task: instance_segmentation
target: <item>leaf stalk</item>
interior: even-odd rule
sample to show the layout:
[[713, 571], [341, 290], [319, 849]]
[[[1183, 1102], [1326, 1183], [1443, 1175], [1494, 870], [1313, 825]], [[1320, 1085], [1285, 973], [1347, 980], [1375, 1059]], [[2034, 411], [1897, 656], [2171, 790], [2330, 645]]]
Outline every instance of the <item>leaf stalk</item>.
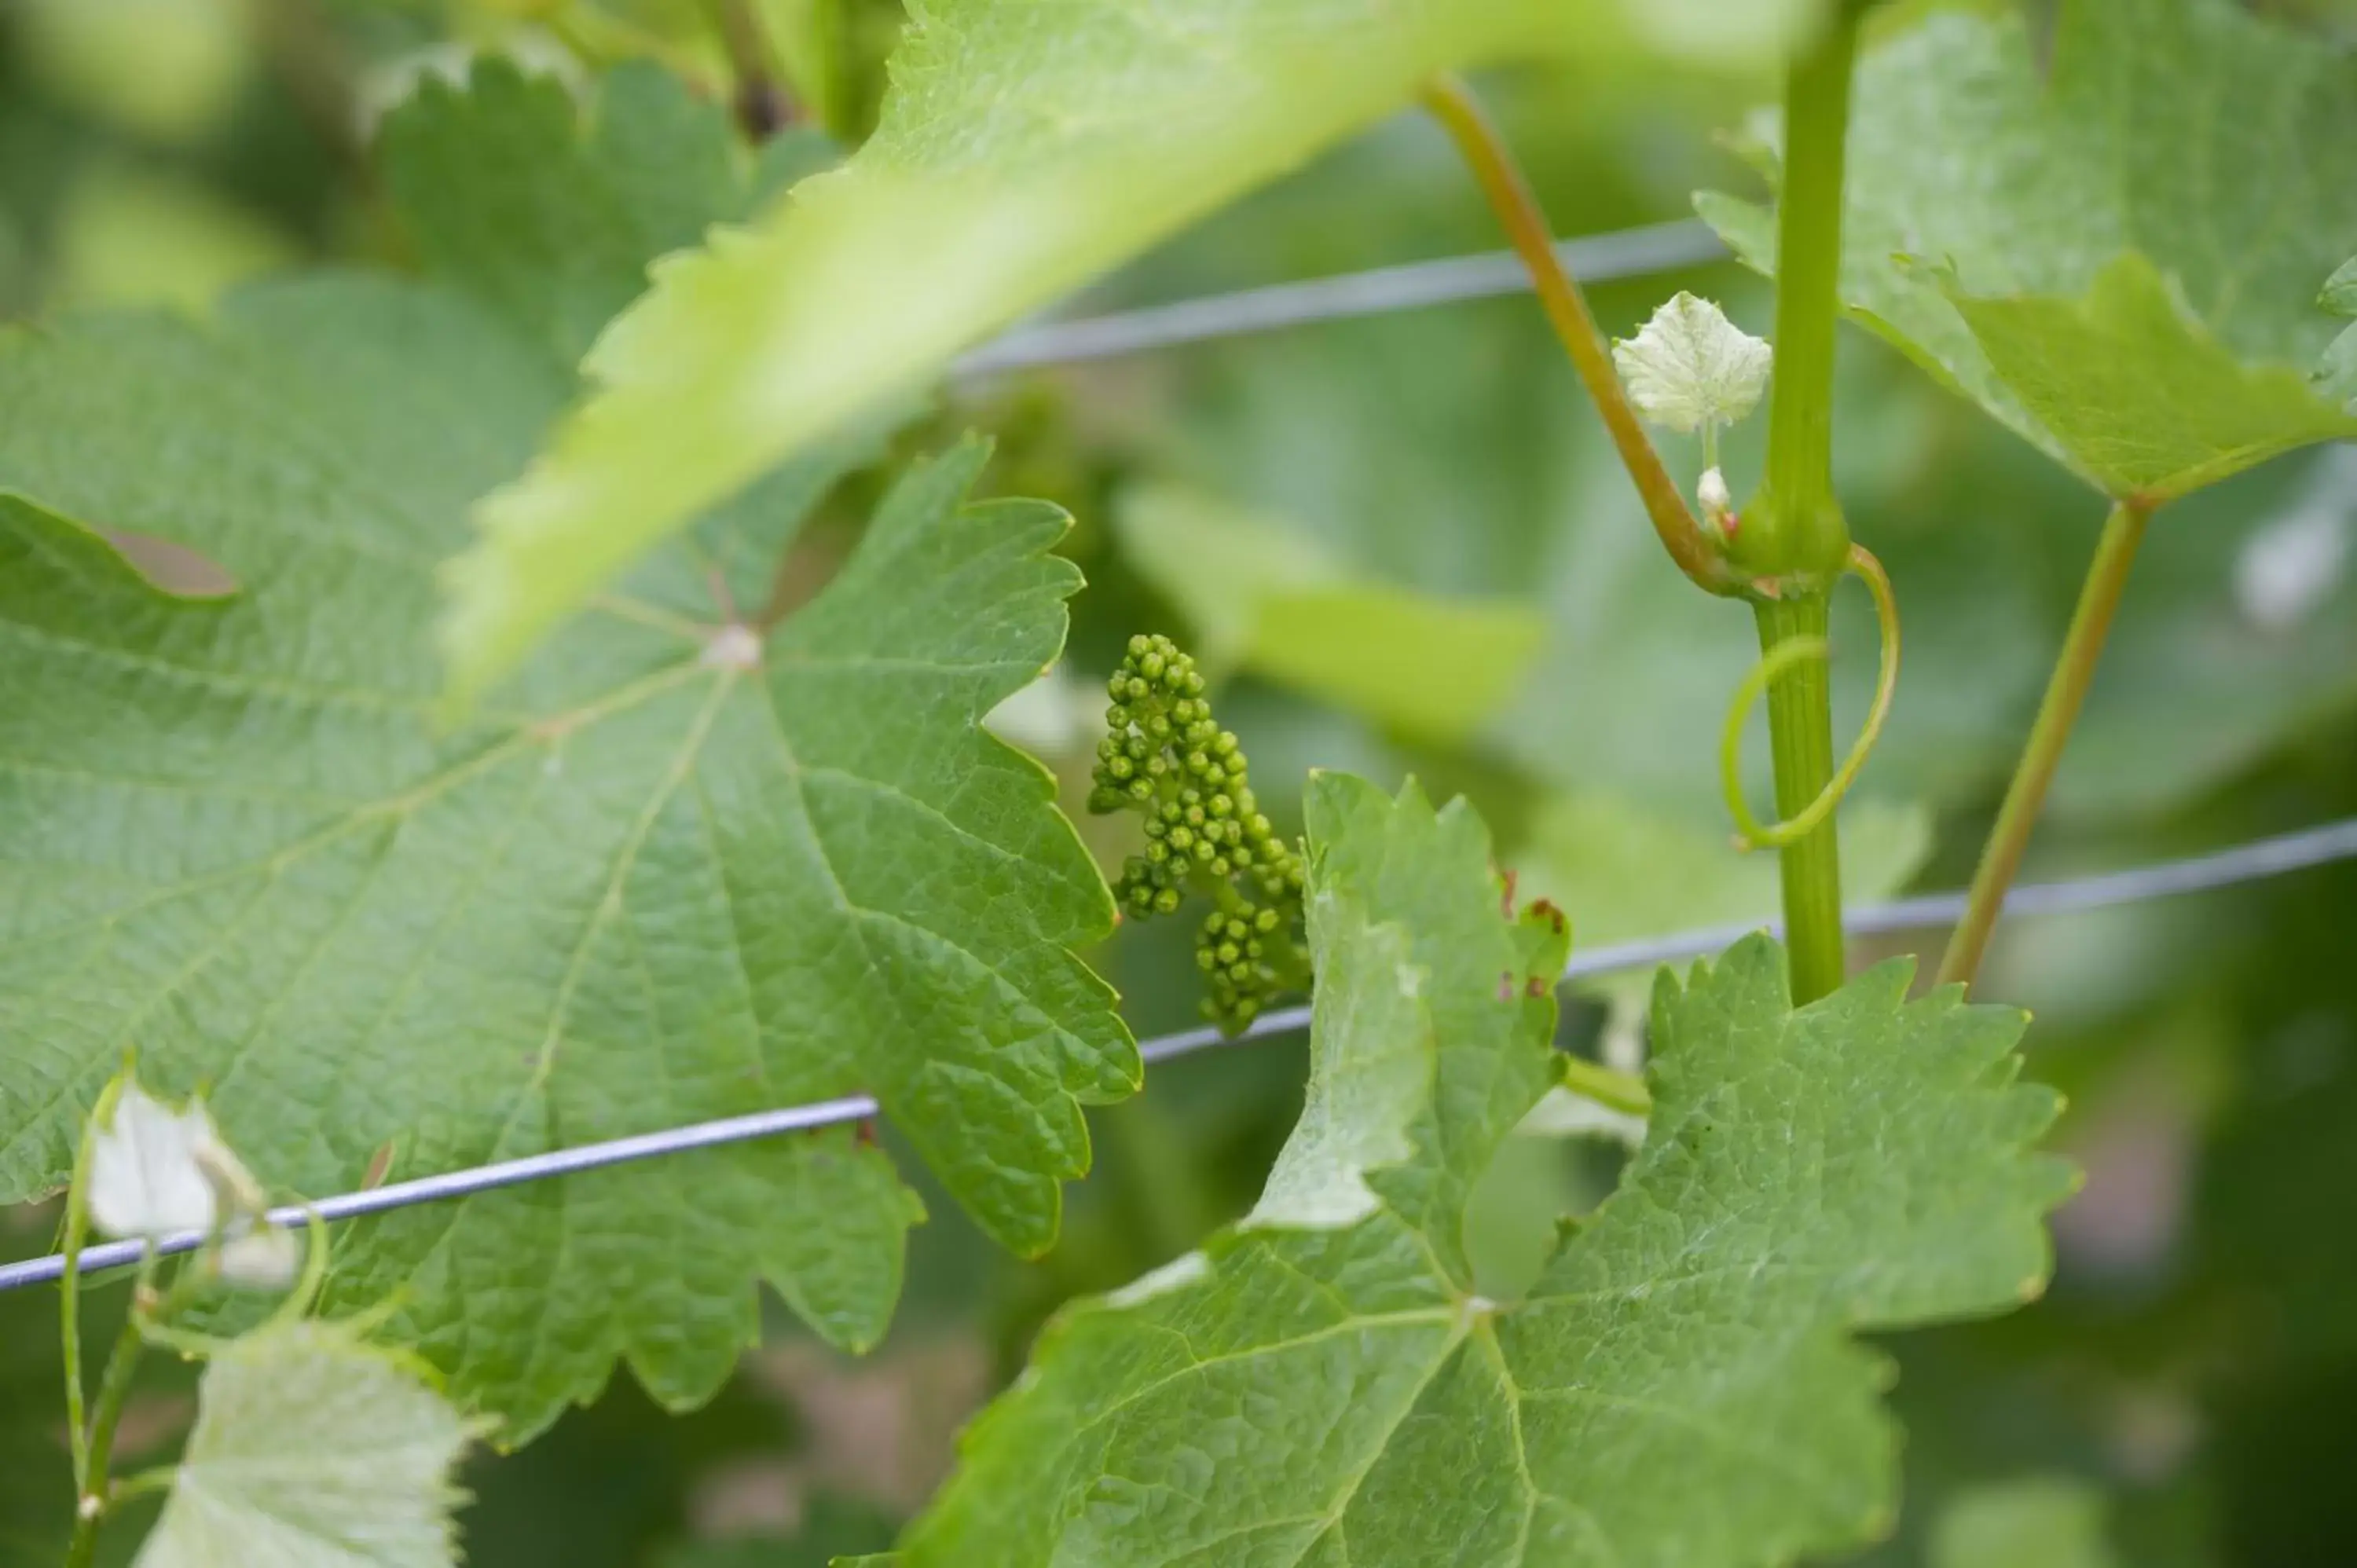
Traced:
[[145, 1349], [147, 1321], [154, 1310], [155, 1281], [162, 1259], [152, 1249], [143, 1257], [133, 1290], [132, 1303], [107, 1363], [88, 1428], [83, 1471], [79, 1479], [74, 1527], [65, 1561], [67, 1568], [87, 1568], [93, 1560], [99, 1528], [111, 1500], [108, 1476], [116, 1432]]
[[1642, 1078], [1583, 1058], [1566, 1055], [1562, 1070], [1563, 1087], [1607, 1109], [1631, 1117], [1650, 1118], [1652, 1108], [1652, 1092]]
[[1938, 972], [1938, 983], [1971, 985], [1977, 974], [2007, 894], [2011, 886], [2092, 680], [2155, 502], [2136, 497], [2115, 502], [2106, 521], [2056, 664], [1970, 888], [1965, 916], [1952, 935]]
[[1585, 300], [1584, 293], [1558, 257], [1544, 213], [1512, 151], [1465, 83], [1446, 75], [1426, 86], [1423, 102], [1452, 137], [1533, 280], [1539, 301], [1604, 424], [1664, 549], [1687, 577], [1712, 594], [1732, 597], [1741, 587], [1716, 539], [1698, 521], [1651, 441], [1612, 362], [1610, 349]]

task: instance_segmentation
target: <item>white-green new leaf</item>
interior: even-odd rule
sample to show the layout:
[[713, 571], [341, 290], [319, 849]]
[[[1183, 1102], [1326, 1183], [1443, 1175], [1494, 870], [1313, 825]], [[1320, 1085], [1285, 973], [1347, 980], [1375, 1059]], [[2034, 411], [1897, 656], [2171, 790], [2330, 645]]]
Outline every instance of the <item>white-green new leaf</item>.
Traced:
[[[2317, 284], [2357, 246], [2357, 57], [2221, 0], [2065, 0], [2048, 66], [2041, 68], [2023, 18], [1939, 13], [1877, 51], [1860, 69], [1853, 119], [1842, 291], [1860, 319], [2108, 494], [2166, 500], [2303, 444], [2357, 435], [2357, 416], [2319, 392], [2310, 377], [2333, 328], [2313, 306]], [[1700, 208], [1748, 262], [1773, 269], [1772, 218], [1748, 203], [1706, 195]]]
[[1631, 400], [1649, 422], [1689, 435], [1705, 426], [1730, 424], [1749, 415], [1764, 392], [1773, 362], [1770, 344], [1738, 328], [1716, 304], [1682, 290], [1659, 307], [1633, 338], [1614, 343], [1614, 361]]
[[1883, 966], [1822, 1003], [1792, 1008], [1781, 950], [1762, 937], [1657, 988], [1652, 1133], [1618, 1194], [1567, 1240], [1527, 1300], [1498, 1304], [1474, 1294], [1459, 1248], [1466, 1187], [1553, 1074], [1551, 972], [1563, 953], [1559, 922], [1502, 919], [1484, 832], [1461, 804], [1436, 814], [1412, 789], [1395, 803], [1358, 781], [1327, 777], [1312, 787], [1310, 927], [1318, 972], [1309, 1104], [1260, 1211], [1192, 1258], [1118, 1296], [1070, 1308], [1044, 1337], [1031, 1370], [966, 1434], [962, 1469], [902, 1544], [911, 1568], [1118, 1568], [1179, 1563], [1330, 1568], [1759, 1568], [1864, 1541], [1890, 1513], [1895, 1435], [1878, 1402], [1888, 1368], [1849, 1336], [2011, 1306], [2037, 1293], [2049, 1263], [2040, 1218], [2068, 1188], [2067, 1169], [2027, 1150], [2057, 1109], [2051, 1093], [2014, 1082], [2020, 1014], [1964, 1004], [1953, 990], [1910, 1004], [1904, 965]]
[[[786, 206], [657, 267], [654, 289], [601, 338], [585, 367], [598, 388], [527, 477], [483, 502], [480, 542], [453, 564], [443, 643], [455, 699], [476, 700], [618, 571], [695, 511], [881, 399], [923, 385], [963, 349], [1394, 110], [1437, 73], [1523, 54], [1574, 48], [1633, 0], [921, 0], [893, 64], [893, 88], [878, 132], [843, 171], [803, 184]], [[1727, 0], [1714, 38], [1778, 47], [1817, 9], [1803, 0]]]
[[208, 1166], [228, 1177], [242, 1176], [242, 1168], [219, 1137], [200, 1099], [176, 1112], [155, 1100], [132, 1078], [94, 1114], [89, 1134], [89, 1156], [84, 1197], [91, 1225], [103, 1235], [158, 1239], [180, 1231], [210, 1232], [221, 1219], [221, 1191]]
[[[1109, 991], [1071, 953], [1111, 929], [1111, 899], [1038, 768], [982, 731], [981, 718], [1058, 655], [1077, 572], [1049, 555], [1068, 520], [1043, 504], [963, 504], [985, 454], [971, 444], [907, 476], [834, 579], [764, 636], [726, 621], [715, 578], [747, 609], [768, 596], [774, 549], [860, 445], [786, 469], [647, 563], [463, 731], [435, 730], [434, 564], [464, 536], [468, 499], [519, 466], [572, 385], [533, 303], [480, 283], [508, 274], [487, 231], [452, 288], [343, 274], [235, 295], [209, 324], [115, 316], [69, 321], [0, 347], [0, 1203], [53, 1189], [70, 1170], [83, 1116], [130, 1049], [159, 1095], [204, 1090], [222, 1133], [274, 1192], [350, 1190], [387, 1151], [397, 1178], [858, 1091], [871, 1092], [991, 1234], [1029, 1251], [1055, 1235], [1061, 1182], [1088, 1165], [1081, 1101], [1125, 1093], [1138, 1069]], [[915, 1205], [883, 1153], [844, 1132], [774, 1140], [408, 1210], [342, 1232], [328, 1310], [392, 1304], [383, 1326], [447, 1372], [454, 1396], [526, 1438], [627, 1362], [666, 1404], [707, 1398], [759, 1329], [756, 1282], [766, 1280], [834, 1343], [864, 1348], [888, 1323]], [[468, 115], [487, 136], [479, 166], [513, 173], [557, 121], [522, 111], [563, 91], [493, 71], [465, 99], [436, 91], [404, 113]], [[170, 539], [229, 568], [242, 592], [203, 605], [165, 601], [70, 517]], [[542, 166], [599, 210], [622, 191], [554, 156]], [[704, 155], [724, 177], [732, 156], [722, 111], [704, 109]], [[673, 178], [705, 178], [674, 145]]]
[[199, 1414], [164, 1510], [136, 1559], [137, 1568], [452, 1568], [458, 1559], [453, 1513], [465, 1499], [453, 1477], [454, 1466], [479, 1430], [425, 1381], [423, 1369], [364, 1343], [347, 1326], [296, 1321], [265, 1327], [226, 1346], [209, 1363], [199, 1393]]

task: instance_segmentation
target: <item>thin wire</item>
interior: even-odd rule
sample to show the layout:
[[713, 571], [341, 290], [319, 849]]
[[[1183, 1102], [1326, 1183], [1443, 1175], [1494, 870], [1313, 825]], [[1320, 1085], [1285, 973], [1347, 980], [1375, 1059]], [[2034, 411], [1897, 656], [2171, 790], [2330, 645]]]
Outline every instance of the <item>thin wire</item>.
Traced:
[[[678, 1153], [864, 1121], [881, 1112], [873, 1097], [853, 1096], [636, 1135], [410, 1180], [270, 1211], [268, 1222], [286, 1229], [307, 1225], [314, 1213], [323, 1220], [341, 1220]], [[2223, 888], [2357, 858], [2357, 818], [2254, 842], [2227, 851], [2072, 880], [2016, 887], [2006, 899], [2003, 912], [2014, 918], [2074, 912]], [[1604, 946], [1574, 954], [1562, 977], [1565, 983], [1712, 954], [1763, 926], [1754, 922], [1729, 924]], [[1952, 924], [1965, 912], [1967, 895], [1960, 891], [1894, 901], [1850, 911], [1844, 924], [1852, 936], [1931, 929]], [[1265, 1014], [1235, 1037], [1206, 1026], [1142, 1041], [1140, 1056], [1151, 1065], [1216, 1047], [1296, 1031], [1309, 1025], [1310, 1008], [1298, 1005]], [[65, 1271], [62, 1254], [0, 1266], [0, 1291], [59, 1280]], [[146, 1243], [134, 1240], [83, 1248], [79, 1259], [83, 1273], [137, 1262]], [[156, 1242], [159, 1253], [186, 1252], [202, 1244], [202, 1234], [189, 1231]]]
[[[1530, 274], [1512, 252], [1497, 252], [1383, 268], [1193, 299], [1099, 317], [1019, 327], [954, 361], [951, 373], [963, 380], [1045, 366], [1087, 362], [1198, 341], [1531, 291]], [[1555, 247], [1568, 270], [1582, 282], [1598, 282], [1722, 260], [1728, 252], [1708, 226], [1698, 220], [1684, 220], [1564, 241]]]

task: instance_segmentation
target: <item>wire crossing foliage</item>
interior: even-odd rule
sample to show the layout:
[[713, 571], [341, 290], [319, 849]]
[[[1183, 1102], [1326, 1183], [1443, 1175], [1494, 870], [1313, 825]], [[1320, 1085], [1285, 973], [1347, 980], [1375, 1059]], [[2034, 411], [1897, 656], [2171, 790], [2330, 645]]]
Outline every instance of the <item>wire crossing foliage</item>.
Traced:
[[1645, 1145], [1610, 1198], [1563, 1238], [1527, 1294], [1493, 1300], [1480, 1291], [1462, 1242], [1469, 1193], [1557, 1073], [1554, 989], [1569, 935], [1544, 905], [1507, 915], [1488, 829], [1461, 800], [1436, 811], [1412, 782], [1397, 797], [1336, 772], [1309, 785], [1310, 936], [1318, 974], [1305, 1109], [1250, 1216], [1114, 1295], [1072, 1302], [1041, 1335], [1029, 1371], [966, 1430], [957, 1473], [903, 1539], [899, 1568], [1041, 1568], [1041, 1564], [1280, 1563], [1305, 1567], [1754, 1568], [1859, 1544], [1887, 1524], [1896, 1479], [1896, 1431], [1880, 1401], [1889, 1369], [1856, 1335], [2008, 1309], [2040, 1291], [2050, 1265], [2042, 1216], [2072, 1188], [2069, 1167], [2032, 1148], [2060, 1107], [2052, 1091], [2017, 1080], [2022, 1013], [1965, 1004], [1953, 989], [1910, 1003], [1906, 962], [1885, 964], [1816, 1004], [1793, 1006], [1781, 950], [1757, 935], [1654, 990], [1654, 1113]]
[[[968, 442], [901, 474], [826, 585], [762, 628], [736, 613], [766, 601], [785, 543], [841, 473], [871, 460], [868, 435], [766, 478], [642, 568], [463, 731], [431, 727], [437, 562], [463, 543], [467, 501], [518, 467], [568, 392], [581, 326], [663, 252], [757, 199], [719, 110], [651, 69], [611, 74], [586, 106], [554, 81], [486, 65], [464, 86], [431, 86], [386, 122], [382, 158], [396, 215], [430, 262], [417, 279], [355, 269], [264, 282], [227, 295], [203, 321], [92, 311], [0, 344], [0, 674], [13, 762], [0, 852], [16, 866], [0, 888], [0, 1203], [51, 1192], [70, 1167], [83, 1113], [134, 1047], [145, 1083], [174, 1100], [204, 1087], [220, 1126], [270, 1190], [319, 1195], [357, 1189], [382, 1149], [389, 1182], [866, 1093], [985, 1230], [1017, 1251], [1044, 1250], [1089, 1152], [1081, 1106], [1128, 1094], [1140, 1069], [1111, 992], [1072, 952], [1112, 930], [1114, 904], [1039, 768], [981, 729], [982, 718], [1060, 654], [1077, 569], [1049, 553], [1070, 520], [1043, 502], [966, 502], [986, 450]], [[758, 1329], [759, 1280], [836, 1345], [872, 1346], [890, 1321], [917, 1203], [887, 1153], [844, 1132], [718, 1151], [655, 1177], [590, 1176], [355, 1231], [340, 1250], [324, 1308], [339, 1316], [396, 1301], [382, 1337], [436, 1365], [457, 1399], [522, 1443], [628, 1364], [659, 1400], [684, 1406], [710, 1397]], [[99, 525], [163, 538], [221, 566], [241, 591], [196, 607], [164, 598], [91, 531]]]
[[1231, 1034], [1248, 1026], [1274, 994], [1307, 988], [1309, 969], [1299, 941], [1304, 872], [1298, 854], [1275, 834], [1250, 787], [1248, 764], [1234, 734], [1217, 725], [1205, 697], [1206, 681], [1192, 659], [1164, 635], [1135, 635], [1108, 684], [1107, 736], [1100, 742], [1089, 809], [1101, 815], [1133, 808], [1145, 816], [1146, 849], [1128, 860], [1114, 889], [1122, 907], [1140, 918], [1177, 913], [1189, 889], [1209, 896], [1215, 907], [1199, 929], [1195, 955], [1211, 988], [1204, 1013]]
[[[545, 1154], [418, 1177], [273, 1210], [268, 1222], [285, 1227], [366, 1217], [509, 1187], [873, 1118], [880, 1109], [870, 1096], [853, 1096], [554, 1150]], [[2077, 879], [2018, 886], [2007, 895], [2004, 910], [2009, 918], [2061, 915], [2219, 890], [2357, 859], [2357, 819], [2347, 819], [2211, 854]], [[1574, 954], [1559, 977], [1563, 984], [1710, 956], [1758, 929], [1756, 924], [1735, 923], [1593, 946]], [[1952, 925], [1966, 909], [1964, 892], [1946, 892], [1846, 909], [1845, 927], [1853, 937], [1927, 930]], [[83, 1248], [78, 1266], [85, 1273], [135, 1263], [149, 1244], [164, 1255], [192, 1250], [204, 1240], [202, 1232], [183, 1232], [156, 1240], [104, 1244]], [[1139, 1041], [1139, 1055], [1151, 1065], [1215, 1047], [1235, 1036], [1198, 1028]], [[58, 1280], [68, 1272], [59, 1254], [0, 1266], [0, 1293]], [[1264, 1011], [1242, 1036], [1272, 1037], [1308, 1025], [1308, 1007]]]

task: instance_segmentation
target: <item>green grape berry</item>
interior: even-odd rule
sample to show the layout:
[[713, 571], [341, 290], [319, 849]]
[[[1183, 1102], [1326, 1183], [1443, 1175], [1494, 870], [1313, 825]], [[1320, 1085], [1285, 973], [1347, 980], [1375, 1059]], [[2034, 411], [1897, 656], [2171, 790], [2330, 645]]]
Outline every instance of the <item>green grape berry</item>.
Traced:
[[1143, 818], [1145, 848], [1126, 863], [1114, 891], [1122, 907], [1139, 918], [1175, 913], [1189, 894], [1210, 898], [1215, 906], [1198, 928], [1195, 958], [1206, 979], [1205, 1012], [1226, 1031], [1241, 1030], [1262, 1013], [1272, 997], [1304, 987], [1308, 968], [1301, 940], [1303, 876], [1298, 852], [1276, 836], [1249, 785], [1248, 763], [1236, 735], [1219, 726], [1204, 694], [1208, 684], [1191, 657], [1165, 636], [1143, 634], [1129, 639], [1122, 663], [1107, 677], [1106, 737], [1099, 744], [1088, 807], [1098, 815], [1133, 809]]

